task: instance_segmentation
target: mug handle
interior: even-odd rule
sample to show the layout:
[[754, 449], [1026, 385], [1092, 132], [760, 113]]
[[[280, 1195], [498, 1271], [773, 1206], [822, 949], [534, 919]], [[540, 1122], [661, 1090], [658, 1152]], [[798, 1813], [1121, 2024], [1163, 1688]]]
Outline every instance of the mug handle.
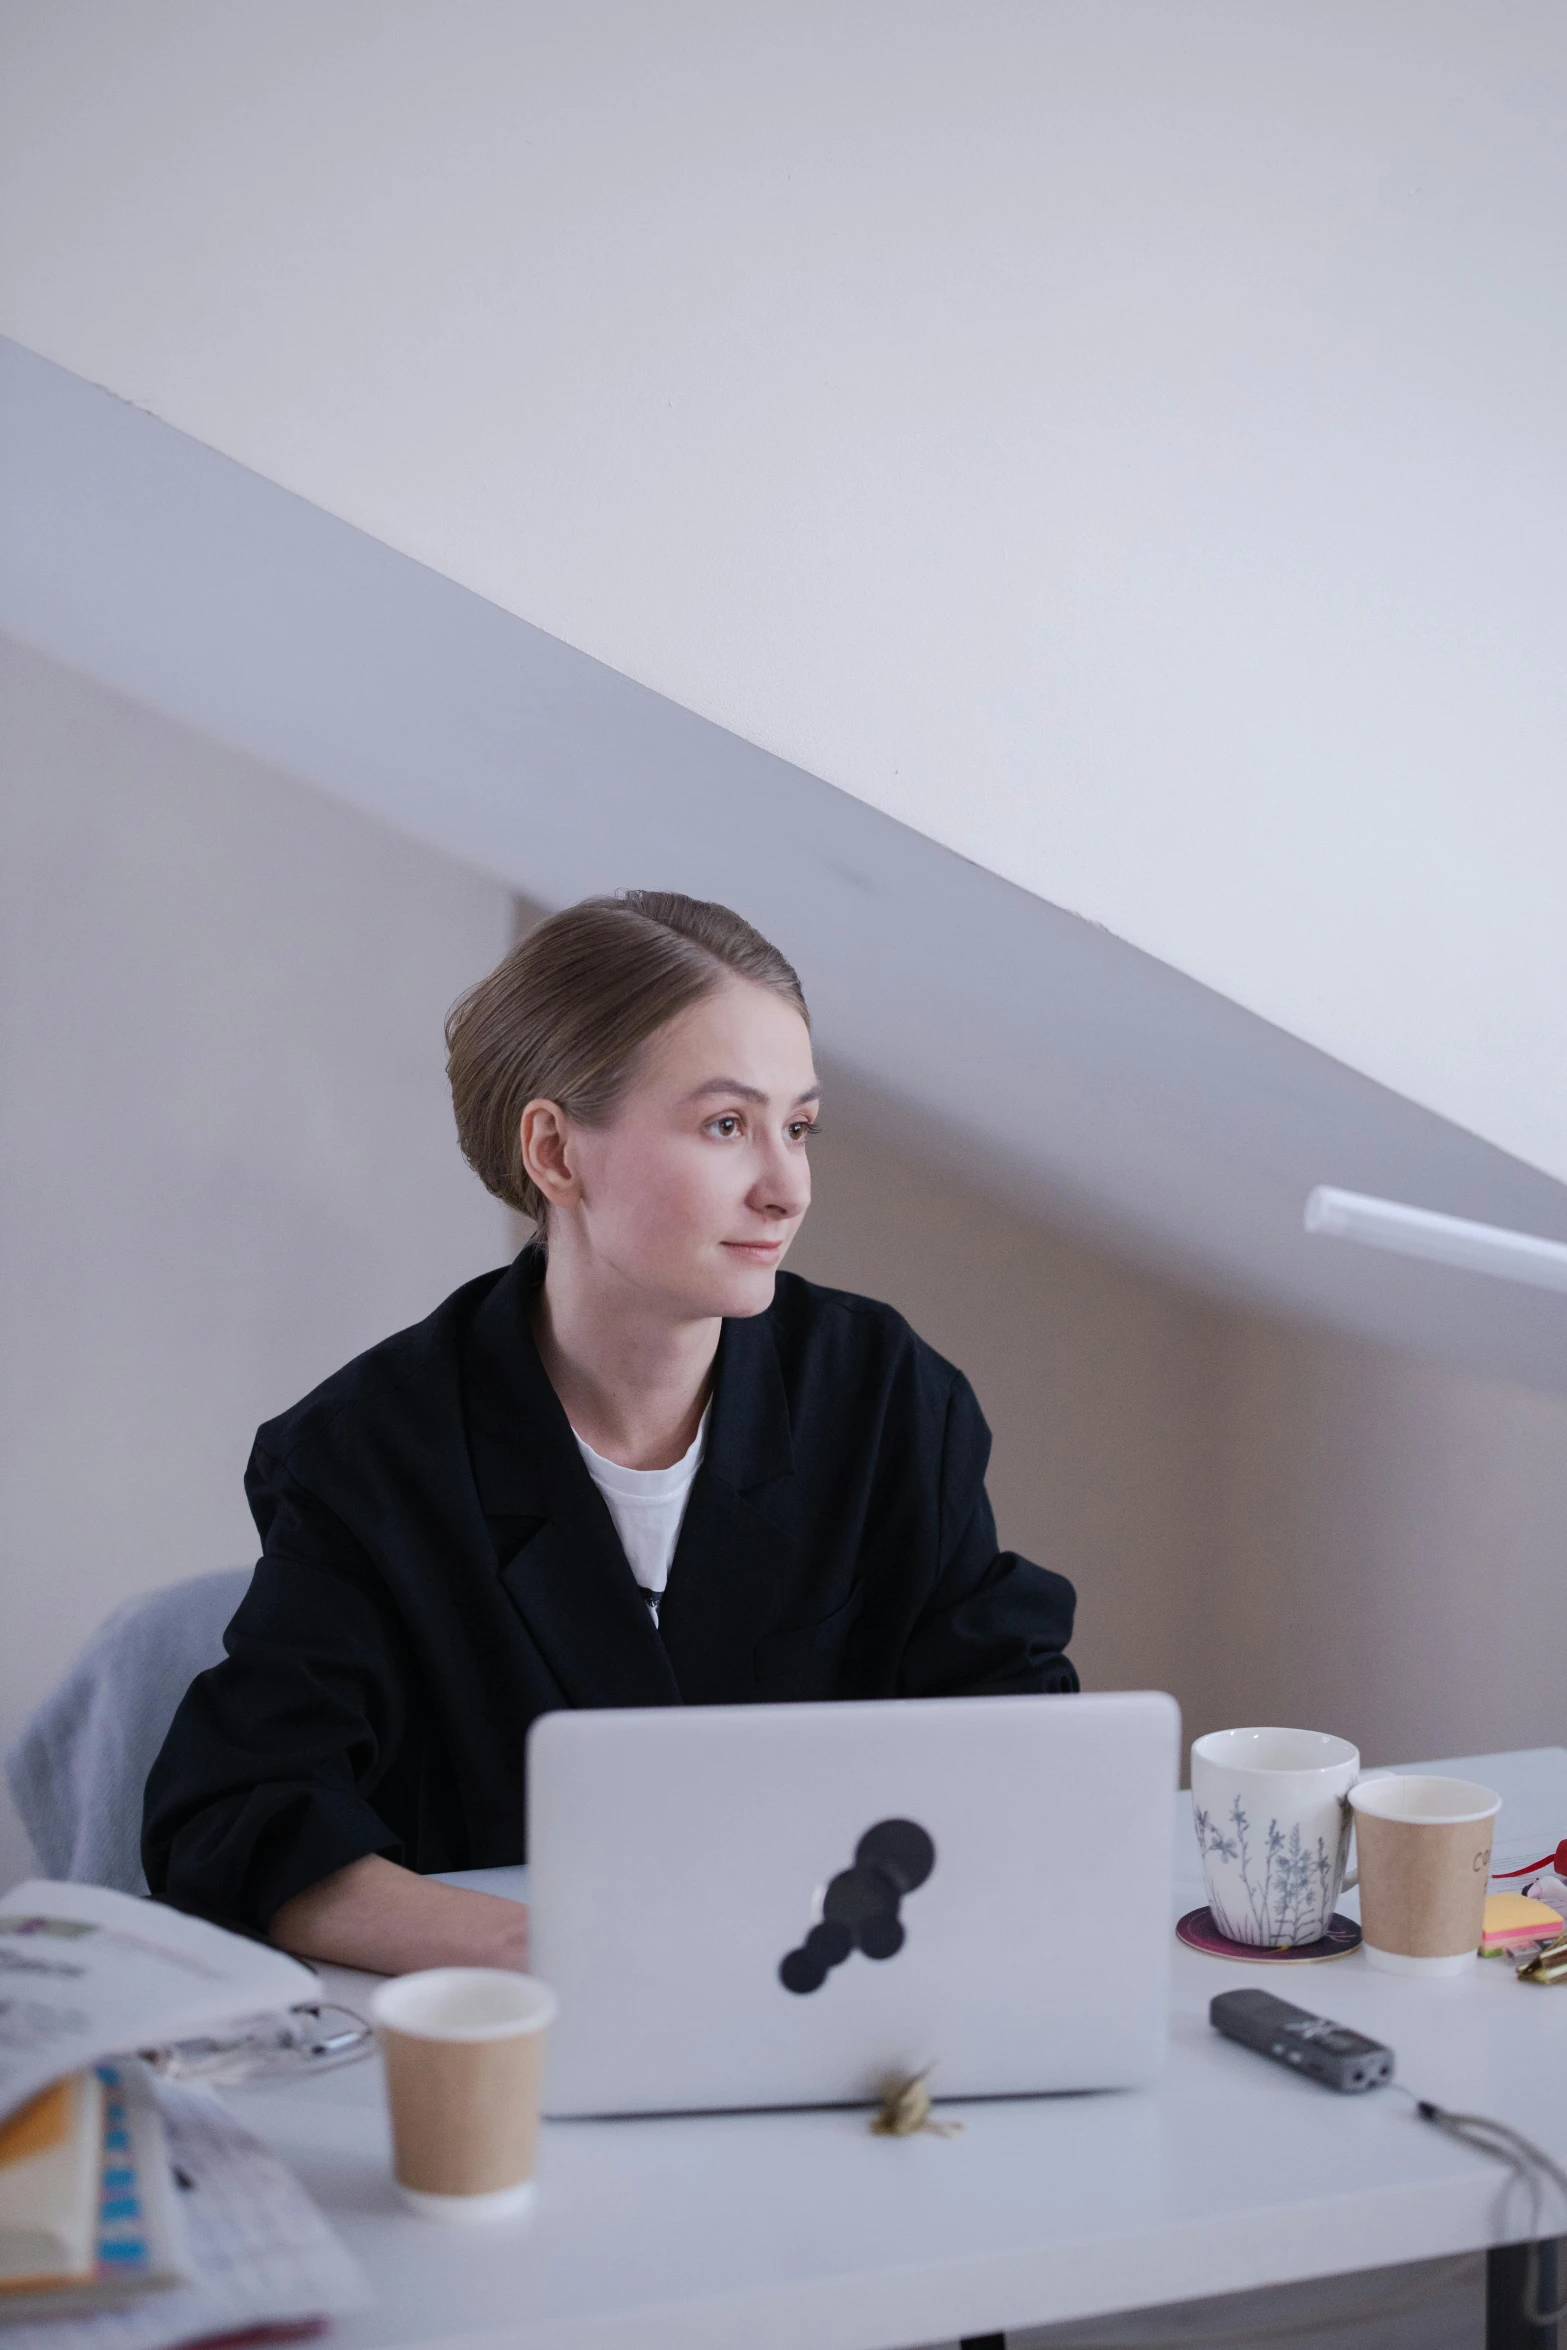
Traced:
[[[1358, 1886], [1359, 1877], [1358, 1862], [1358, 1839], [1355, 1832], [1354, 1812], [1349, 1802], [1349, 1789], [1341, 1800], [1350, 1825], [1349, 1851], [1353, 1851], [1354, 1856], [1353, 1865], [1349, 1864], [1347, 1851], [1345, 1871], [1341, 1879], [1341, 1890], [1350, 1890]], [[1361, 1782], [1357, 1778], [1356, 1785]]]

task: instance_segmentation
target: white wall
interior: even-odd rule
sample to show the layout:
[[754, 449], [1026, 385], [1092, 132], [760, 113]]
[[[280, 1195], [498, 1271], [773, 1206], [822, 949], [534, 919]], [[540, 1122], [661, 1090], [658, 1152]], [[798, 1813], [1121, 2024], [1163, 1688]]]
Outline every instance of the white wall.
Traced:
[[1304, 1721], [1354, 1738], [1368, 1761], [1388, 1762], [1567, 1742], [1567, 1399], [1282, 1322], [1228, 1313], [1219, 1320], [1214, 1393], [1215, 1510], [1189, 1600], [1206, 1628], [1195, 1701], [1201, 1728], [1241, 1721]]
[[[464, 1168], [452, 1136], [440, 1027], [447, 1005], [509, 942], [512, 900], [500, 887], [0, 639], [0, 1160], [5, 1168], [0, 1254], [0, 1559], [0, 1748], [101, 1616], [134, 1592], [256, 1555], [241, 1478], [254, 1427], [366, 1344], [425, 1312], [462, 1279], [505, 1258], [507, 1219]], [[19, 1874], [26, 1856], [8, 1808], [0, 1822], [0, 1884]]]
[[1248, 0], [790, 0], [736, 10], [704, 0], [591, 0], [579, 7], [415, 0], [143, 0], [11, 0], [0, 22], [0, 328], [618, 668], [1182, 968], [1361, 1070], [1567, 1176], [1567, 926], [1560, 921], [1564, 466], [1567, 20], [1551, 0], [1517, 0], [1502, 20], [1461, 0], [1342, 0], [1258, 9]]

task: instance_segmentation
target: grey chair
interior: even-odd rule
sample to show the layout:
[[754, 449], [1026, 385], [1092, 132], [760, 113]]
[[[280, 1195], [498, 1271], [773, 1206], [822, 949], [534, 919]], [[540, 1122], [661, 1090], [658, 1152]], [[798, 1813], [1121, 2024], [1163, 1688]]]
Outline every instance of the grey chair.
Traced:
[[251, 1580], [249, 1568], [212, 1573], [160, 1589], [125, 1604], [99, 1627], [58, 1686], [35, 1712], [5, 1759], [11, 1794], [43, 1876], [140, 1893], [148, 1891], [139, 1856], [144, 1783], [181, 1699], [194, 1677], [223, 1658], [223, 1634]]

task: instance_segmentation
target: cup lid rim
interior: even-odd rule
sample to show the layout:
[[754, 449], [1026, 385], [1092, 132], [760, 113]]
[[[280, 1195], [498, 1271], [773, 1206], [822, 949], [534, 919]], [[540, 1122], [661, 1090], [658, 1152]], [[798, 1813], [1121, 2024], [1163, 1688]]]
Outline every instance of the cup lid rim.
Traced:
[[[1363, 1777], [1349, 1792], [1349, 1801], [1355, 1812], [1408, 1825], [1467, 1825], [1494, 1818], [1503, 1806], [1502, 1794], [1480, 1782], [1434, 1773], [1384, 1771]], [[1394, 1813], [1382, 1810], [1373, 1802], [1359, 1800], [1379, 1788], [1408, 1783], [1452, 1790], [1452, 1809], [1439, 1812]]]
[[[378, 2030], [397, 2032], [407, 2037], [447, 2043], [478, 2043], [515, 2038], [547, 2029], [558, 2013], [559, 1998], [552, 1988], [536, 1977], [498, 1968], [456, 1966], [413, 1971], [380, 1985], [369, 1999], [371, 2018]], [[526, 1994], [525, 2012], [487, 2022], [451, 2023], [401, 2012], [427, 1994], [435, 1998], [443, 1991], [469, 1985], [494, 1984]]]

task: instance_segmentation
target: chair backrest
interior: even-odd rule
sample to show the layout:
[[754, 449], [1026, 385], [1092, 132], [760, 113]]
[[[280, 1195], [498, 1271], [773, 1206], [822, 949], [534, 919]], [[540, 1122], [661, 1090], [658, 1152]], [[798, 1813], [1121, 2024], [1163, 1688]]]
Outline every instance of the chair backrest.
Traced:
[[196, 1675], [223, 1659], [223, 1634], [249, 1584], [251, 1569], [212, 1573], [157, 1590], [123, 1605], [98, 1628], [64, 1678], [31, 1718], [5, 1760], [12, 1797], [42, 1871], [47, 1878], [98, 1884], [129, 1892], [148, 1890], [139, 1858], [144, 1784], [183, 1695]]

